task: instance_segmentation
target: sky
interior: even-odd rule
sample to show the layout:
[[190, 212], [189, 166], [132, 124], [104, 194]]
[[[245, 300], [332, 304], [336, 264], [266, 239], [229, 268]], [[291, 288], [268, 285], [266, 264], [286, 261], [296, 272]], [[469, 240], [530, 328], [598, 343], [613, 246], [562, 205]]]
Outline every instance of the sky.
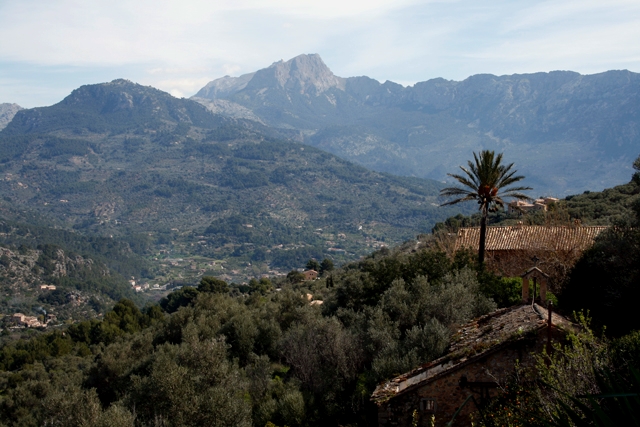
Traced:
[[236, 76], [263, 68], [281, 59], [287, 60], [300, 54], [318, 53], [336, 75], [346, 77], [366, 75], [382, 82], [389, 80], [405, 85], [440, 77], [451, 80], [462, 80], [474, 74], [487, 73], [499, 75], [559, 70], [569, 70], [590, 74], [616, 69], [640, 70], [640, 0], [553, 0], [549, 1], [489, 0], [320, 0], [179, 0], [0, 0], [0, 102], [16, 103], [26, 108], [56, 104], [78, 86], [124, 78], [166, 91], [177, 97], [190, 97], [210, 81], [226, 75]]

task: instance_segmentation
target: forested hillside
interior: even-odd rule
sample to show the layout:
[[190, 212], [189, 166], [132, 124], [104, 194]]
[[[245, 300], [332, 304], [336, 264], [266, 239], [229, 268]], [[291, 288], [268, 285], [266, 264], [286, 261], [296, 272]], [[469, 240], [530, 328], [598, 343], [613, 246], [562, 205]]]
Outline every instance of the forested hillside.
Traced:
[[[446, 352], [453, 331], [473, 317], [520, 302], [520, 280], [496, 276], [475, 265], [475, 256], [464, 251], [451, 256], [442, 251], [436, 234], [390, 249], [384, 248], [334, 271], [327, 269], [319, 280], [303, 282], [296, 273], [274, 280], [263, 278], [239, 287], [211, 277], [203, 278], [197, 287], [184, 287], [171, 293], [158, 304], [139, 309], [130, 300], [121, 300], [103, 319], [76, 323], [63, 330], [50, 331], [17, 341], [5, 335], [0, 353], [0, 421], [9, 426], [47, 424], [117, 426], [300, 426], [377, 425], [377, 411], [369, 396], [379, 381], [401, 374]], [[623, 338], [602, 342], [583, 325], [564, 347], [558, 346], [551, 365], [543, 355], [534, 371], [519, 370], [498, 398], [479, 414], [478, 425], [493, 426], [495, 420], [515, 419], [528, 427], [571, 414], [587, 420], [597, 416], [577, 403], [586, 390], [625, 393], [634, 387], [633, 367], [638, 365], [640, 342], [633, 311], [592, 310], [596, 327], [619, 319], [612, 334]], [[619, 307], [621, 297], [629, 304], [638, 279], [638, 205], [633, 205], [628, 224], [604, 234], [570, 274], [569, 287], [559, 295], [559, 307], [571, 310], [584, 308], [605, 300], [605, 307]], [[593, 274], [593, 269], [609, 272], [610, 286], [584, 294], [585, 275]], [[620, 420], [629, 419], [633, 406], [594, 407]], [[636, 197], [640, 184], [636, 173], [629, 196]], [[576, 298], [570, 290], [577, 289], [591, 300]], [[549, 382], [527, 382], [530, 375]], [[576, 376], [576, 381], [561, 380]]]
[[242, 281], [257, 275], [299, 267], [313, 256], [319, 259], [329, 256], [339, 263], [361, 256], [382, 245], [398, 243], [426, 230], [456, 211], [438, 208], [439, 182], [398, 177], [372, 172], [314, 148], [284, 139], [297, 134], [274, 130], [254, 122], [224, 118], [212, 114], [196, 102], [177, 99], [155, 89], [119, 80], [110, 83], [81, 87], [55, 106], [19, 111], [12, 122], [0, 133], [0, 209], [7, 219], [23, 218], [25, 210], [58, 226], [88, 235], [123, 237], [133, 248], [147, 246], [158, 260], [191, 258], [200, 276], [212, 262], [225, 263], [226, 279]]
[[[72, 232], [45, 226], [0, 220], [0, 291], [3, 297], [0, 303], [0, 314], [5, 316], [3, 320], [5, 328], [11, 326], [10, 316], [16, 312], [43, 317], [47, 314], [57, 316], [53, 324], [69, 321], [90, 319], [101, 315], [123, 297], [132, 298], [139, 303], [143, 303], [143, 299], [135, 296], [128, 281], [131, 277], [144, 278], [154, 276], [153, 265], [141, 256], [145, 248], [132, 246], [126, 242], [106, 237], [88, 237]], [[44, 285], [56, 288], [40, 288]]]
[[[140, 425], [207, 425], [264, 426], [268, 421], [280, 425], [333, 425], [349, 423], [370, 424], [376, 417], [368, 396], [378, 382], [438, 356], [447, 348], [449, 337], [456, 326], [497, 306], [487, 295], [500, 287], [501, 279], [489, 276], [477, 276], [472, 263], [464, 256], [453, 262], [436, 249], [413, 243], [393, 251], [383, 250], [314, 282], [271, 282], [265, 279], [251, 283], [247, 295], [225, 291], [226, 284], [204, 280], [198, 288], [181, 288], [160, 304], [169, 314], [154, 306], [140, 312], [132, 303], [123, 300], [103, 320], [74, 324], [64, 333], [53, 331], [25, 341], [7, 342], [0, 353], [2, 395], [0, 417], [6, 425], [57, 423], [69, 425], [83, 421], [103, 425]], [[307, 294], [324, 304], [311, 304]], [[91, 409], [73, 410], [76, 405]]]
[[[633, 180], [628, 183], [599, 191], [586, 191], [581, 194], [568, 196], [551, 205], [547, 211], [508, 214], [506, 211], [499, 211], [489, 215], [489, 224], [494, 225], [513, 225], [517, 224], [542, 225], [574, 225], [578, 224], [587, 225], [606, 225], [627, 224], [634, 216], [634, 207], [640, 199], [640, 194], [637, 183]], [[433, 231], [456, 231], [460, 227], [479, 226], [480, 220], [479, 214], [467, 215], [460, 214], [439, 223], [434, 227]]]
[[[1, 159], [0, 282], [4, 296], [2, 309], [58, 313], [65, 324], [43, 330], [16, 327], [5, 316], [0, 341], [0, 424], [10, 426], [73, 425], [120, 426], [377, 426], [377, 411], [369, 397], [378, 383], [445, 354], [454, 331], [474, 317], [521, 302], [520, 278], [499, 277], [478, 265], [470, 252], [447, 253], [440, 231], [473, 224], [475, 219], [438, 207], [440, 183], [412, 178], [399, 178], [368, 171], [314, 148], [279, 139], [283, 134], [264, 135], [257, 124], [216, 117], [195, 103], [121, 80], [108, 84], [82, 87], [55, 107], [20, 111], [0, 136]], [[634, 388], [632, 367], [638, 364], [638, 323], [632, 306], [637, 300], [640, 216], [640, 171], [629, 184], [601, 192], [567, 197], [543, 213], [526, 216], [497, 215], [491, 220], [534, 223], [601, 223], [614, 225], [578, 263], [558, 295], [559, 310], [591, 309], [594, 326], [616, 340], [602, 344], [585, 326], [561, 348], [567, 354], [526, 373], [534, 378], [580, 378], [555, 384], [556, 389], [518, 377], [509, 392], [488, 406], [497, 420], [533, 412], [545, 421], [585, 393], [609, 390], [597, 378], [622, 378], [616, 391]], [[177, 286], [156, 304], [135, 300], [127, 279], [160, 277]], [[367, 254], [334, 270], [327, 261], [318, 280], [305, 281], [297, 271], [268, 278], [263, 273], [288, 271], [323, 258], [339, 263]], [[185, 269], [172, 276], [166, 271], [186, 260]], [[521, 416], [521, 425], [540, 425]], [[479, 425], [495, 425], [482, 418]], [[39, 289], [45, 283], [57, 289]]]

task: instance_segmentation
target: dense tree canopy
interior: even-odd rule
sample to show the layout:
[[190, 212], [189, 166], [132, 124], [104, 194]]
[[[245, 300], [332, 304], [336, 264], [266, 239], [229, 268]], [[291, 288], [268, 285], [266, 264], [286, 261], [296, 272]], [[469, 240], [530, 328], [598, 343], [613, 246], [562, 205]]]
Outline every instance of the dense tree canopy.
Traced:
[[215, 277], [207, 276], [203, 276], [198, 286], [197, 290], [201, 292], [220, 293], [225, 293], [229, 292], [229, 288], [228, 284], [224, 281]]
[[[254, 279], [243, 287], [205, 276], [197, 288], [186, 286], [169, 293], [160, 303], [140, 310], [131, 301], [122, 300], [100, 320], [75, 323], [63, 331], [39, 332], [29, 339], [5, 342], [0, 350], [0, 423], [8, 426], [45, 425], [152, 426], [303, 426], [374, 425], [378, 413], [369, 398], [377, 383], [441, 356], [447, 349], [452, 332], [472, 318], [518, 301], [519, 282], [480, 270], [470, 253], [461, 252], [452, 257], [437, 249], [435, 238], [422, 243], [411, 242], [395, 249], [383, 249], [314, 281], [299, 281], [298, 271], [277, 279]], [[604, 345], [591, 334], [571, 339], [567, 347], [559, 347], [550, 366], [542, 362], [534, 376], [548, 382], [550, 386], [517, 377], [507, 390], [514, 390], [489, 407], [499, 424], [478, 420], [479, 425], [498, 425], [521, 409], [549, 418], [566, 410], [589, 385], [595, 390], [627, 391], [632, 384], [632, 369], [640, 358], [637, 332]], [[617, 336], [639, 327], [627, 302], [636, 300], [639, 247], [637, 221], [619, 225], [601, 238], [576, 267], [566, 294], [561, 295], [561, 308], [589, 308], [595, 323], [608, 325]], [[623, 386], [608, 387], [598, 378], [619, 365]], [[521, 425], [539, 425], [521, 418]], [[624, 322], [611, 323], [619, 316]]]
[[[158, 304], [139, 311], [130, 301], [123, 300], [101, 320], [74, 324], [64, 332], [46, 332], [30, 340], [5, 344], [0, 353], [0, 385], [6, 398], [0, 399], [0, 422], [9, 425], [39, 424], [68, 417], [69, 425], [118, 415], [121, 425], [167, 425], [178, 426], [213, 425], [251, 425], [262, 427], [269, 421], [278, 426], [366, 424], [375, 420], [376, 412], [368, 398], [377, 383], [439, 356], [447, 348], [451, 332], [461, 323], [495, 308], [496, 304], [481, 291], [488, 287], [470, 264], [452, 262], [440, 251], [423, 248], [416, 252], [386, 249], [314, 282], [296, 282], [283, 278], [274, 284], [269, 279], [252, 280], [242, 293], [218, 279], [204, 276], [197, 288], [185, 286], [171, 293]], [[59, 414], [54, 407], [38, 405], [37, 401], [58, 399], [63, 390], [75, 390], [75, 399], [92, 408], [93, 413]], [[71, 373], [65, 381], [58, 381], [60, 366], [59, 360]], [[311, 305], [307, 293], [324, 304]]]
[[[632, 206], [634, 213], [633, 217], [620, 220], [606, 232], [599, 236], [594, 246], [584, 254], [571, 273], [570, 279], [561, 296], [563, 306], [568, 310], [588, 310], [594, 321], [596, 327], [606, 327], [610, 334], [619, 335], [640, 329], [640, 320], [635, 312], [640, 293], [640, 198], [636, 198]], [[637, 178], [640, 168], [640, 156], [634, 164], [634, 168], [639, 171], [635, 173], [632, 181], [629, 185], [635, 187], [630, 190], [635, 195], [640, 194], [640, 183]]]

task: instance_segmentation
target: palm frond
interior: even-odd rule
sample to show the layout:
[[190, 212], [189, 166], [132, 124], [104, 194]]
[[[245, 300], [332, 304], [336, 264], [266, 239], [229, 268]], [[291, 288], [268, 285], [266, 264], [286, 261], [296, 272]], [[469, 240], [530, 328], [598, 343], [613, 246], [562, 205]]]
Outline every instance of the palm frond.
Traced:
[[479, 184], [477, 176], [475, 175], [474, 174], [472, 169], [467, 169], [461, 166], [460, 165], [460, 169], [469, 177], [469, 180], [464, 179], [467, 181], [467, 185], [471, 187], [477, 187]]
[[477, 196], [476, 192], [470, 191], [466, 189], [458, 187], [448, 187], [450, 188], [445, 188], [440, 191], [440, 195], [443, 196], [448, 196], [469, 195], [475, 197]]
[[477, 199], [477, 194], [469, 192], [462, 189], [456, 188], [450, 188], [451, 191], [444, 195], [451, 196], [461, 195], [464, 196], [444, 203], [439, 206], [451, 205], [466, 201], [473, 200]]
[[508, 170], [512, 167], [512, 163], [508, 168], [501, 171], [500, 176], [498, 181], [502, 186], [509, 185], [507, 182], [509, 182], [512, 178], [518, 181], [525, 178], [523, 176], [515, 177], [512, 176], [518, 171], [514, 170], [512, 171]]
[[477, 191], [478, 186], [473, 183], [466, 178], [460, 175], [454, 174], [447, 174], [452, 177], [462, 184], [468, 187], [474, 191]]
[[439, 206], [444, 206], [453, 205], [462, 202], [467, 201], [475, 199], [470, 197], [464, 197], [466, 198], [455, 199], [451, 201], [443, 203]]
[[[473, 200], [477, 198], [477, 193], [472, 185], [467, 185], [472, 188], [469, 190], [464, 188], [456, 187], [451, 187], [445, 188], [440, 191], [440, 196], [443, 197], [460, 196], [464, 196], [445, 203], [441, 204], [441, 206], [451, 205], [470, 200]], [[465, 185], [470, 184], [464, 177], [451, 175]]]
[[514, 177], [509, 177], [504, 179], [499, 182], [499, 186], [502, 188], [509, 186], [524, 179], [524, 176], [516, 176]]
[[509, 187], [525, 178], [521, 175], [516, 175], [517, 171], [513, 169], [514, 163], [502, 165], [503, 154], [488, 150], [483, 150], [478, 153], [473, 152], [473, 161], [469, 160], [467, 167], [459, 166], [465, 174], [448, 174], [466, 188], [450, 187], [441, 190], [440, 195], [446, 197], [464, 196], [442, 204], [442, 206], [456, 204], [464, 201], [477, 200], [480, 205], [480, 210], [499, 207], [504, 207], [504, 198], [509, 197], [528, 201], [532, 198], [520, 192], [533, 189], [527, 186]]
[[504, 202], [500, 196], [495, 196], [492, 201], [495, 205], [497, 205], [501, 207], [504, 207]]

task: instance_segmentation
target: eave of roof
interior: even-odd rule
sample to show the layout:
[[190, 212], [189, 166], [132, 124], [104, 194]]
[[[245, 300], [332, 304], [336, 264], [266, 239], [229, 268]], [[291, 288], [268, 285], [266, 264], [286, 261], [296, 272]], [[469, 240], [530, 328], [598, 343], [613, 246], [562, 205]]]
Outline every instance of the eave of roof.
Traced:
[[[519, 225], [515, 226], [493, 226], [487, 227], [486, 243], [485, 247], [487, 251], [512, 250], [535, 250], [558, 251], [585, 250], [592, 246], [595, 239], [600, 233], [608, 228], [607, 226], [528, 226]], [[479, 238], [480, 231], [479, 227], [459, 228], [455, 246], [456, 250], [465, 247], [478, 250]]]
[[[452, 338], [452, 343], [447, 354], [440, 358], [428, 363], [379, 385], [371, 396], [371, 400], [378, 404], [383, 403], [414, 388], [425, 385], [439, 378], [500, 350], [514, 342], [522, 340], [543, 328], [547, 325], [548, 311], [540, 306], [527, 304], [498, 310], [474, 320], [460, 328]], [[552, 326], [557, 327], [564, 327], [572, 324], [566, 319], [553, 312], [552, 317]]]

